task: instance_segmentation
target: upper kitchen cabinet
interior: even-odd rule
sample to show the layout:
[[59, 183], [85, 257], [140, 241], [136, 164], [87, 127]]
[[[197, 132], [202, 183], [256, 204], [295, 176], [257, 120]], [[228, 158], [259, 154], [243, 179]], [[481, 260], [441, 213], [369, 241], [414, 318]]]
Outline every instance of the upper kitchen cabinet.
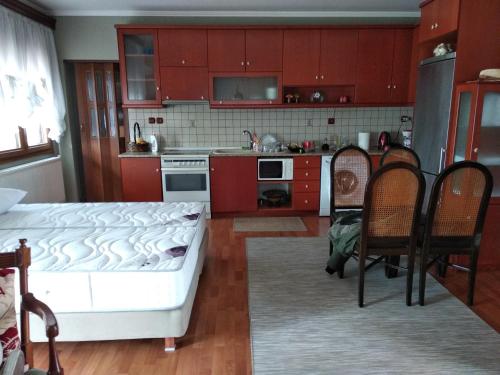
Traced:
[[321, 46], [319, 72], [318, 71], [321, 84], [332, 85], [354, 84], [356, 80], [357, 50], [358, 48], [358, 30], [325, 29], [321, 31]]
[[161, 67], [161, 84], [162, 100], [208, 100], [208, 72], [206, 67]]
[[207, 67], [207, 31], [204, 29], [160, 29], [158, 32], [159, 56], [160, 66], [171, 67]]
[[160, 80], [157, 29], [130, 29], [120, 28], [118, 31], [118, 43], [120, 63], [120, 72], [122, 84], [123, 107], [161, 107]]
[[363, 104], [385, 104], [408, 103], [408, 87], [412, 48], [412, 29], [367, 29], [359, 31], [358, 56], [356, 79], [356, 103]]
[[282, 30], [251, 29], [247, 30], [240, 30], [229, 29], [225, 30], [208, 30], [208, 64], [210, 72], [240, 72], [244, 71], [253, 72], [266, 72], [273, 71], [280, 72], [282, 69], [282, 56], [283, 34]]
[[421, 5], [420, 41], [421, 42], [437, 39], [457, 30], [458, 26], [458, 21], [460, 0], [426, 0]]
[[283, 55], [283, 82], [285, 86], [294, 86], [318, 84], [320, 77], [319, 71], [320, 51], [321, 46], [320, 39], [321, 30], [311, 29], [299, 29], [295, 30], [284, 30]]

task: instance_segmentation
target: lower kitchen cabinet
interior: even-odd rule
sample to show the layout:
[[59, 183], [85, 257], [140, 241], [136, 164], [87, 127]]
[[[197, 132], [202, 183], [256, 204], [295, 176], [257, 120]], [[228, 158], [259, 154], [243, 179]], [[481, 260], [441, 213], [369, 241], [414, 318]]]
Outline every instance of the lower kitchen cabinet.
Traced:
[[122, 180], [123, 200], [130, 202], [158, 202], [163, 200], [162, 193], [161, 171], [160, 158], [131, 157], [131, 158], [120, 158]]
[[317, 156], [300, 156], [294, 158], [294, 169], [293, 202], [293, 209], [297, 211], [318, 211], [319, 207], [320, 199], [321, 157]]
[[244, 212], [252, 212], [257, 210], [257, 158], [246, 156], [225, 157], [210, 157], [210, 164], [211, 209], [213, 213]]

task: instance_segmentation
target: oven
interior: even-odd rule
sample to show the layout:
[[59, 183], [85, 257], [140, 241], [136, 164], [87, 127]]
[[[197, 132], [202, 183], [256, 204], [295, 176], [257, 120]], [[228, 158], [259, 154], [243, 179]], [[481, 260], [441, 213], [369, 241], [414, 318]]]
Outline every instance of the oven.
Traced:
[[258, 158], [258, 180], [293, 180], [293, 158]]
[[201, 202], [205, 204], [208, 218], [210, 215], [210, 186], [209, 163], [208, 155], [180, 155], [176, 156], [166, 154], [161, 157], [161, 172], [162, 178], [163, 200], [166, 202]]

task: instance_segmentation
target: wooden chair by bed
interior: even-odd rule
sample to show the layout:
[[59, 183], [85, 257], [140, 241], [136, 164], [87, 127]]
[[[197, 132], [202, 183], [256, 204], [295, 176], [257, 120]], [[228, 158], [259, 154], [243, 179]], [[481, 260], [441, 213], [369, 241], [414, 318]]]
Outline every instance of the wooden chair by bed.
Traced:
[[399, 162], [405, 162], [410, 164], [414, 166], [420, 170], [420, 160], [418, 156], [415, 151], [409, 148], [402, 146], [391, 146], [382, 156], [380, 160], [380, 165], [381, 167], [389, 163], [401, 161]]
[[[339, 215], [340, 210], [347, 210], [354, 209], [361, 210], [363, 206], [365, 188], [372, 171], [372, 166], [371, 159], [367, 152], [361, 148], [353, 145], [349, 145], [337, 151], [333, 156], [331, 161], [330, 170], [330, 227]], [[343, 276], [343, 270], [339, 269], [337, 274], [341, 279]], [[329, 254], [331, 255], [333, 250], [331, 241]]]
[[[31, 262], [30, 248], [26, 246], [26, 240], [21, 238], [19, 248], [14, 252], [0, 253], [0, 269], [7, 268], [18, 268], [19, 273], [21, 301], [20, 322], [21, 322], [20, 333], [22, 355], [19, 359], [24, 361], [28, 364], [29, 368], [33, 368], [33, 354], [32, 343], [30, 340], [29, 317], [30, 312], [38, 316], [44, 321], [46, 334], [48, 339], [49, 359], [49, 368], [46, 374], [55, 375], [64, 374], [63, 368], [61, 367], [55, 347], [55, 338], [58, 334], [58, 325], [55, 316], [48, 306], [35, 298], [32, 294], [28, 292], [28, 275], [27, 270]], [[42, 373], [38, 370], [34, 370], [39, 374]]]
[[[469, 272], [468, 282], [467, 305], [473, 305], [475, 280], [480, 246], [481, 235], [489, 200], [492, 192], [493, 180], [491, 173], [484, 165], [471, 161], [463, 161], [452, 165], [443, 171], [434, 182], [430, 197], [421, 253], [419, 296], [419, 304], [424, 306], [426, 274], [427, 269], [435, 262], [443, 264], [445, 268], [449, 266], [460, 270]], [[454, 255], [467, 255], [471, 258], [469, 267], [449, 263], [449, 256]], [[432, 261], [428, 263], [428, 257], [433, 257]], [[444, 271], [441, 276], [446, 276]]]
[[[359, 264], [359, 279], [358, 298], [359, 306], [363, 308], [364, 300], [364, 281], [365, 271], [389, 256], [408, 255], [407, 274], [406, 303], [410, 307], [412, 292], [414, 263], [417, 243], [417, 235], [425, 186], [424, 177], [418, 169], [408, 163], [400, 162], [395, 162], [382, 167], [374, 173], [367, 184], [363, 210], [361, 233], [361, 237], [358, 256]], [[397, 268], [401, 267], [386, 263], [390, 267]], [[367, 259], [372, 262], [365, 266]]]

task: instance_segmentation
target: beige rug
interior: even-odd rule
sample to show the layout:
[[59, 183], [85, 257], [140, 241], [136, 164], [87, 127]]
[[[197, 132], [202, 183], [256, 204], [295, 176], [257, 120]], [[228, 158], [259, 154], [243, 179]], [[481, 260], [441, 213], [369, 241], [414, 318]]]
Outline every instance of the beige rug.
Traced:
[[300, 217], [254, 217], [252, 218], [235, 218], [233, 228], [234, 232], [255, 232], [288, 231], [308, 231]]

